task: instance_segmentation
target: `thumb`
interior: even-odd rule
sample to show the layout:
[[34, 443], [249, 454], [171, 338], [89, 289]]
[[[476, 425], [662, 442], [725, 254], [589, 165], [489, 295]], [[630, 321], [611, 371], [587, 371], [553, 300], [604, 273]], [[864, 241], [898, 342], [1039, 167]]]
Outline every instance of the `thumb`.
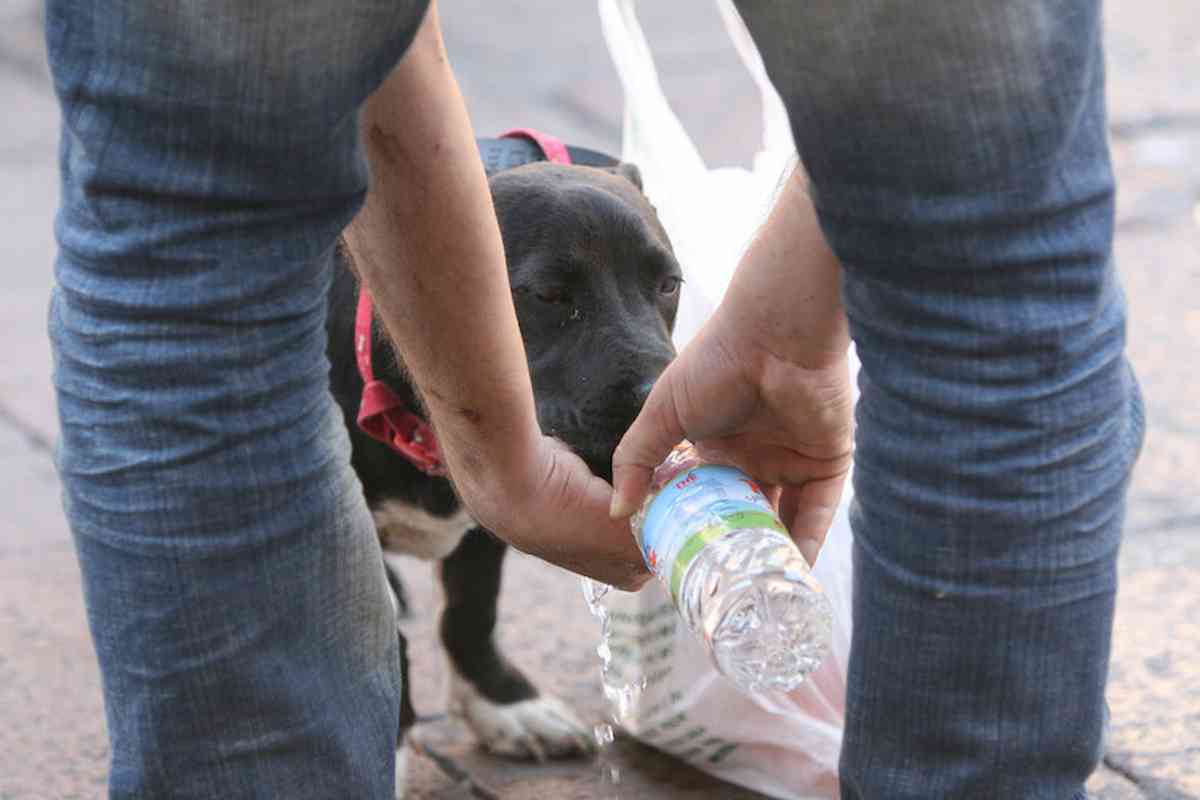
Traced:
[[609, 515], [618, 520], [630, 516], [642, 505], [649, 490], [654, 469], [664, 460], [673, 447], [686, 437], [674, 399], [674, 370], [669, 366], [652, 390], [641, 411], [614, 451], [613, 460], [613, 479], [614, 491]]

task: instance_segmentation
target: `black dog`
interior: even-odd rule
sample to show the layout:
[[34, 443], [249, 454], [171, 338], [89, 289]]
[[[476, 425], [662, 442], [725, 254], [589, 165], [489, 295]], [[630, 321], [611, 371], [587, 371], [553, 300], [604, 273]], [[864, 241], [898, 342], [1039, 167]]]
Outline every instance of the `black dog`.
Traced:
[[[681, 272], [667, 237], [643, 192], [637, 168], [623, 164], [608, 168], [536, 163], [496, 172], [488, 177], [507, 255], [511, 289], [527, 353], [541, 428], [576, 451], [596, 474], [611, 481], [611, 456], [617, 443], [642, 406], [651, 386], [674, 354], [670, 336], [678, 306]], [[356, 367], [353, 341], [358, 287], [350, 255], [341, 247], [343, 263], [330, 292], [328, 326], [332, 390], [345, 415], [353, 445], [353, 461], [385, 550], [441, 560], [440, 575], [446, 598], [439, 631], [452, 668], [452, 708], [463, 715], [486, 748], [504, 755], [541, 758], [587, 752], [591, 747], [590, 731], [563, 702], [543, 694], [497, 649], [493, 639], [502, 562], [507, 546], [474, 524], [461, 505], [449, 480], [426, 475], [398, 454], [360, 431], [355, 421], [364, 384]], [[372, 331], [374, 372], [415, 410], [419, 402], [376, 321]], [[405, 660], [401, 739], [414, 722]], [[402, 590], [393, 572], [388, 573], [402, 603]]]

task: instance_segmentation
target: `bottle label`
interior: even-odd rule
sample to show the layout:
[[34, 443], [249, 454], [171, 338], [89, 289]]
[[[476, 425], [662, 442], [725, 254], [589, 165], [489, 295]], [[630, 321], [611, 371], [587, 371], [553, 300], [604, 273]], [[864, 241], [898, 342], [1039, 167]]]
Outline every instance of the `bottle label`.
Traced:
[[661, 488], [648, 507], [637, 538], [647, 565], [670, 589], [673, 599], [678, 600], [680, 585], [689, 565], [705, 545], [737, 529], [748, 528], [773, 529], [786, 535], [786, 529], [778, 519], [770, 502], [755, 482], [739, 470], [726, 466], [707, 464], [682, 471]]

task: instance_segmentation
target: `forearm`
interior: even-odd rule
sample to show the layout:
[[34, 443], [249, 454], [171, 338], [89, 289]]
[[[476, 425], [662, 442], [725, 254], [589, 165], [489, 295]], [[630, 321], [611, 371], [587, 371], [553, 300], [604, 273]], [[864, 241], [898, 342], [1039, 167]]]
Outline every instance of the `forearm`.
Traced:
[[798, 167], [785, 184], [769, 218], [741, 260], [718, 312], [729, 326], [776, 357], [810, 369], [823, 368], [845, 356], [849, 343], [848, 328], [841, 295], [841, 264], [825, 242], [816, 213], [805, 186], [803, 172]]
[[510, 293], [502, 243], [467, 113], [441, 42], [436, 7], [431, 7], [428, 18], [403, 61], [366, 103], [362, 120], [364, 143], [372, 169], [372, 187], [365, 205], [346, 235], [362, 277], [374, 295], [378, 311], [420, 393], [441, 439], [471, 443], [465, 452], [480, 452], [489, 467], [504, 468], [503, 458], [536, 438], [537, 426], [528, 371]]

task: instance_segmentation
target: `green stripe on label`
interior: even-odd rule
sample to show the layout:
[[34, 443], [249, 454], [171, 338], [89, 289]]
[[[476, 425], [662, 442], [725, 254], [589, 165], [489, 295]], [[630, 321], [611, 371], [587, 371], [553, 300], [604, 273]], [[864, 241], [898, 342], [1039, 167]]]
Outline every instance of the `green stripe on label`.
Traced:
[[685, 542], [674, 561], [671, 578], [671, 592], [673, 600], [678, 604], [681, 581], [688, 565], [695, 556], [708, 542], [718, 539], [728, 531], [724, 525], [716, 524], [700, 530], [694, 534]]
[[679, 551], [674, 560], [671, 577], [671, 597], [678, 603], [682, 579], [690, 563], [705, 545], [738, 529], [749, 528], [767, 528], [787, 534], [787, 528], [771, 513], [759, 511], [740, 511], [720, 517], [720, 522], [701, 529], [688, 538]]
[[752, 511], [748, 510], [733, 513], [722, 517], [722, 521], [730, 528], [766, 528], [776, 530], [787, 534], [787, 529], [774, 514], [762, 511]]

